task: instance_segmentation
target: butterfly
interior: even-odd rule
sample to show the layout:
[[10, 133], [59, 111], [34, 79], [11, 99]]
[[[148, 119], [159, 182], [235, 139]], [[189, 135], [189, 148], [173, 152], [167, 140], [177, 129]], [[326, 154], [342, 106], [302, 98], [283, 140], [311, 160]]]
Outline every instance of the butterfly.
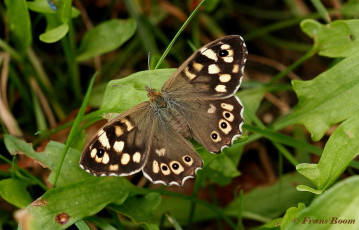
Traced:
[[167, 185], [182, 185], [189, 178], [193, 178], [198, 170], [202, 168], [203, 162], [189, 141], [193, 139], [201, 144], [209, 151], [213, 153], [219, 153], [226, 147], [232, 145], [234, 140], [242, 134], [243, 116], [243, 107], [240, 100], [234, 95], [240, 86], [248, 53], [243, 38], [238, 35], [230, 35], [214, 41], [200, 48], [183, 63], [170, 77], [163, 85], [161, 91], [146, 87], [147, 94], [149, 99], [124, 112], [101, 128], [93, 139], [84, 148], [80, 161], [81, 168], [96, 176], [127, 176], [141, 171], [152, 183], [161, 183]]

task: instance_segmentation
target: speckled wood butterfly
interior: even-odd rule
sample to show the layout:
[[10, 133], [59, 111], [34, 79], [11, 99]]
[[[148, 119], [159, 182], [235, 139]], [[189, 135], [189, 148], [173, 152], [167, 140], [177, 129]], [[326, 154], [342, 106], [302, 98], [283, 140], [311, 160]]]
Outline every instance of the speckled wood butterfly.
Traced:
[[214, 41], [199, 49], [180, 66], [165, 83], [160, 91], [146, 87], [148, 93], [149, 101], [143, 102], [123, 113], [104, 126], [84, 149], [80, 162], [80, 166], [89, 173], [98, 176], [126, 176], [142, 171], [147, 178], [154, 183], [162, 183], [166, 185], [182, 185], [186, 179], [194, 177], [197, 170], [202, 168], [203, 162], [194, 149], [189, 140], [194, 139], [212, 153], [220, 153], [224, 147], [230, 146], [235, 138], [242, 134], [241, 127], [243, 123], [243, 107], [240, 101], [234, 94], [240, 86], [247, 55], [247, 50], [243, 39], [237, 35], [230, 35]]

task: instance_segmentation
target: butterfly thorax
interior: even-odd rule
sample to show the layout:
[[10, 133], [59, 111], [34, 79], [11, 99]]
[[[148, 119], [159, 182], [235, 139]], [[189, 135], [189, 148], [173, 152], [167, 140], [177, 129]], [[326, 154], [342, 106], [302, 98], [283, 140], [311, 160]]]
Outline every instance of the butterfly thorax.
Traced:
[[167, 104], [164, 98], [162, 93], [161, 92], [156, 90], [157, 89], [152, 89], [146, 86], [145, 89], [148, 92], [147, 95], [149, 98], [150, 102], [154, 104], [157, 108], [163, 108], [167, 107]]
[[192, 137], [189, 126], [182, 114], [179, 113], [178, 110], [174, 108], [174, 104], [170, 101], [167, 94], [148, 87], [145, 87], [148, 93], [147, 95], [149, 98], [150, 103], [150, 107], [151, 107], [153, 112], [159, 117], [159, 122], [165, 122], [170, 125], [173, 130], [181, 134], [187, 139], [191, 139]]

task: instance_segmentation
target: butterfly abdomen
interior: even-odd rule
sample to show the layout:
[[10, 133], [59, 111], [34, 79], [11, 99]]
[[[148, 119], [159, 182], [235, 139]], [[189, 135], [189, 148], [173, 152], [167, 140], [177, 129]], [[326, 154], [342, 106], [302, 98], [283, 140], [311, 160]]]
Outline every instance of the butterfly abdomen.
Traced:
[[192, 137], [189, 126], [185, 118], [178, 112], [175, 110], [171, 109], [169, 110], [170, 118], [168, 122], [173, 129], [187, 139], [192, 139]]

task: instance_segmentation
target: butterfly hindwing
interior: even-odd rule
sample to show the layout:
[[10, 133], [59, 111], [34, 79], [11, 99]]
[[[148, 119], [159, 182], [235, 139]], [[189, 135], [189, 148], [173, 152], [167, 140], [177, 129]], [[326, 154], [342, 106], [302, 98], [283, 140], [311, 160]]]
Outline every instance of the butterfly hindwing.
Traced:
[[243, 124], [243, 107], [239, 98], [235, 96], [227, 98], [212, 100], [177, 100], [173, 103], [179, 108], [181, 108], [181, 114], [187, 122], [190, 130], [191, 130], [191, 135], [196, 141], [200, 143], [209, 151], [213, 153], [220, 153], [224, 147], [230, 146], [236, 138], [242, 134], [241, 128]]
[[203, 162], [199, 155], [196, 152], [190, 142], [177, 132], [168, 126], [163, 126], [158, 123], [155, 127], [156, 136], [153, 137], [148, 155], [150, 156], [143, 170], [144, 175], [151, 181], [154, 183], [161, 183], [167, 185], [182, 185], [189, 178], [193, 178], [198, 169], [202, 168]]

